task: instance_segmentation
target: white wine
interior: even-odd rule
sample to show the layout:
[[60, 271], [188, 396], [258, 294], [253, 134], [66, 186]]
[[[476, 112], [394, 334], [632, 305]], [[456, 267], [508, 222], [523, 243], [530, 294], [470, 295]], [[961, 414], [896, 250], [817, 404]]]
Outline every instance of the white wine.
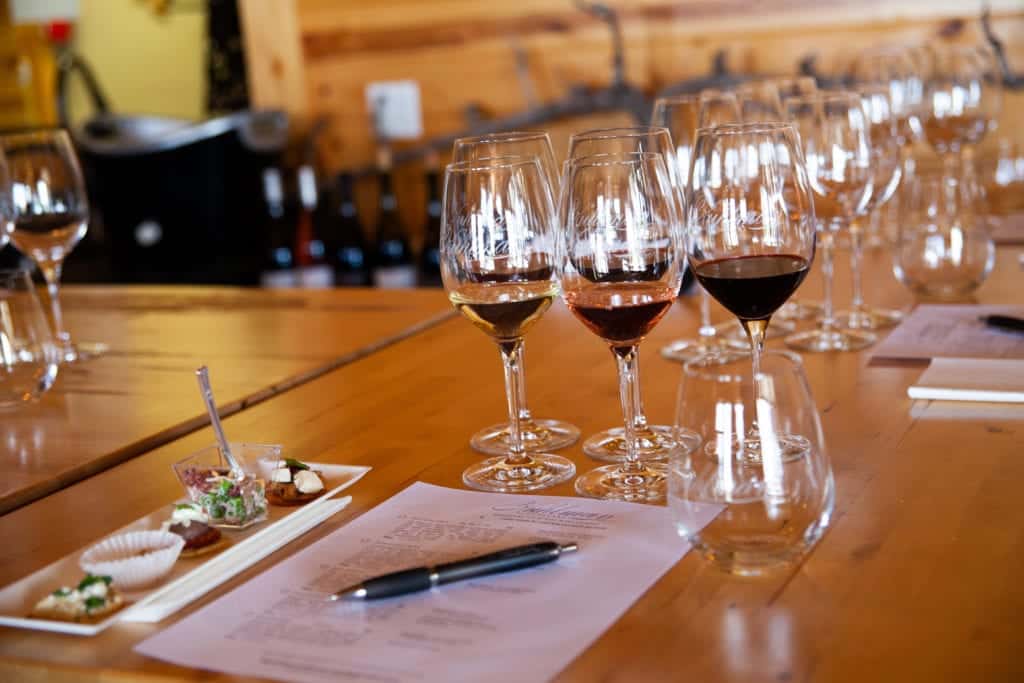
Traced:
[[521, 338], [531, 326], [538, 321], [551, 305], [558, 292], [557, 284], [548, 280], [534, 282], [465, 284], [448, 295], [456, 309], [476, 326], [499, 341]]
[[86, 235], [87, 225], [84, 217], [69, 213], [59, 214], [26, 215], [15, 219], [11, 240], [18, 249], [38, 263], [52, 263], [62, 261], [73, 248]]

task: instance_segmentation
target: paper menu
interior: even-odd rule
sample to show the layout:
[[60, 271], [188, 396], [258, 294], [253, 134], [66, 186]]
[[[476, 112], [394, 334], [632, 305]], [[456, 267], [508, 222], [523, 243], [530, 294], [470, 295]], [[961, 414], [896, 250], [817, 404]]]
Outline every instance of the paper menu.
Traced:
[[987, 315], [1003, 315], [1024, 317], [1024, 306], [1018, 305], [920, 305], [873, 350], [872, 359], [921, 360], [944, 357], [961, 358], [983, 358], [1024, 359], [1024, 334], [989, 327], [978, 319]]
[[913, 386], [908, 388], [909, 398], [922, 399], [1024, 403], [1024, 362], [1011, 360], [946, 358], [936, 358]]
[[[615, 621], [644, 592], [690, 548], [674, 531], [666, 508], [577, 498], [479, 493], [416, 483], [376, 508], [136, 647], [139, 653], [187, 666], [292, 681], [536, 681], [553, 677]], [[459, 583], [428, 592], [364, 604], [326, 602], [326, 595], [360, 580], [389, 571], [466, 557], [537, 540], [577, 541], [581, 550], [541, 567]], [[705, 524], [721, 509], [708, 505]]]

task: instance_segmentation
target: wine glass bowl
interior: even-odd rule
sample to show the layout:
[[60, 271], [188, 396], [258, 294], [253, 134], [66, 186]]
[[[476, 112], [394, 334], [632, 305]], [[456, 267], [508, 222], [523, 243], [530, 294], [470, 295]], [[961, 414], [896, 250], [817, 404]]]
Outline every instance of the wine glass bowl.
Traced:
[[563, 223], [560, 239], [560, 279], [565, 303], [584, 326], [607, 343], [618, 365], [626, 458], [622, 463], [601, 466], [577, 478], [575, 487], [578, 494], [590, 497], [652, 503], [664, 499], [664, 464], [640, 459], [637, 418], [639, 389], [637, 371], [638, 346], [645, 336], [667, 313], [677, 295], [681, 279], [678, 206], [663, 154], [638, 152], [585, 157], [568, 164], [560, 213]]
[[[537, 159], [552, 190], [552, 194], [557, 194], [559, 176], [549, 136], [546, 132], [532, 131], [511, 131], [457, 139], [453, 144], [452, 162], [473, 161], [511, 156], [518, 156]], [[528, 451], [541, 452], [567, 447], [579, 440], [580, 430], [575, 426], [562, 420], [533, 417], [527, 403], [524, 364], [517, 366], [522, 375], [517, 384], [520, 390], [521, 432], [523, 444]], [[476, 451], [491, 455], [504, 455], [510, 448], [510, 425], [506, 422], [488, 426], [471, 435], [470, 444]]]
[[576, 473], [574, 464], [561, 456], [527, 451], [522, 437], [521, 382], [522, 338], [548, 309], [559, 291], [556, 273], [554, 210], [548, 181], [537, 159], [518, 156], [452, 163], [446, 169], [442, 216], [441, 262], [442, 279], [452, 304], [463, 316], [497, 343], [504, 363], [509, 419], [508, 453], [472, 465], [462, 473], [465, 485], [484, 491], [517, 492], [546, 488], [568, 480]]
[[36, 401], [52, 386], [57, 376], [60, 353], [54, 341], [45, 315], [28, 272], [21, 270], [0, 270], [0, 408], [15, 407]]
[[[749, 354], [735, 352], [703, 357], [685, 364], [679, 386], [676, 424], [699, 435], [700, 446], [680, 451], [669, 460], [668, 505], [678, 533], [722, 570], [738, 575], [757, 576], [798, 561], [826, 531], [834, 504], [834, 483], [818, 413], [798, 356], [785, 352], [765, 352], [759, 372], [752, 376], [747, 370]], [[722, 505], [722, 510], [707, 526], [702, 524], [707, 505]], [[755, 429], [759, 434], [758, 450], [751, 452], [746, 435]]]
[[979, 57], [978, 51], [972, 47], [946, 45], [931, 47], [931, 69], [926, 82], [926, 104], [923, 125], [924, 137], [936, 152], [949, 158], [958, 154], [966, 146], [977, 145], [992, 127], [1001, 106], [1000, 87], [991, 80], [990, 65]]

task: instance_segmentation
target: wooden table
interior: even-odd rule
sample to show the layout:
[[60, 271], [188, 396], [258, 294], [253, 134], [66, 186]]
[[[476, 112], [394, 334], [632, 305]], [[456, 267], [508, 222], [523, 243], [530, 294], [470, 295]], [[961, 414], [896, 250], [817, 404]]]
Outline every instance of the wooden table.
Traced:
[[[745, 581], [724, 574], [690, 553], [558, 677], [565, 681], [787, 681], [940, 680], [1005, 681], [1024, 679], [1024, 586], [1017, 580], [1024, 557], [1024, 508], [1016, 503], [1024, 472], [1024, 408], [910, 401], [905, 392], [920, 368], [867, 366], [867, 353], [803, 356], [822, 415], [836, 480], [837, 502], [831, 528], [801, 565], [772, 577]], [[216, 592], [220, 594], [384, 500], [415, 480], [459, 487], [461, 470], [479, 457], [466, 442], [473, 431], [502, 417], [504, 408], [499, 357], [493, 345], [463, 320], [451, 320], [230, 417], [225, 426], [240, 438], [282, 442], [297, 456], [374, 466], [352, 492], [354, 503], [343, 513]], [[5, 541], [0, 583], [7, 583], [180, 495], [169, 469], [171, 462], [213, 440], [205, 428], [0, 518], [0, 535]], [[530, 404], [537, 416], [568, 418], [588, 434], [620, 422], [613, 360], [604, 346], [557, 304], [529, 335], [527, 357]], [[193, 680], [221, 680], [223, 676], [180, 668], [136, 655], [130, 648], [157, 629], [146, 625], [117, 625], [93, 639], [0, 629], [0, 678], [49, 676], [68, 680], [165, 676]], [[671, 422], [678, 368], [656, 357], [659, 345], [696, 329], [696, 301], [677, 307], [645, 342], [643, 386], [651, 421]], [[977, 295], [985, 303], [1021, 302], [1021, 249], [1003, 248], [994, 274]], [[909, 295], [892, 280], [883, 254], [870, 256], [867, 293], [872, 304], [910, 305]], [[583, 471], [595, 465], [575, 446], [564, 451]], [[812, 298], [820, 286], [814, 275], [799, 295]], [[845, 268], [840, 264], [839, 301], [847, 296]], [[571, 496], [569, 483], [550, 492]]]
[[109, 353], [79, 364], [61, 367], [55, 386], [37, 404], [4, 414], [0, 427], [3, 459], [0, 463], [0, 514], [194, 430], [207, 422], [193, 372], [200, 364], [208, 364], [222, 414], [230, 414], [383, 347], [453, 314], [441, 291], [264, 291], [230, 288], [150, 287], [69, 287], [62, 297], [70, 329], [76, 339], [109, 343]]

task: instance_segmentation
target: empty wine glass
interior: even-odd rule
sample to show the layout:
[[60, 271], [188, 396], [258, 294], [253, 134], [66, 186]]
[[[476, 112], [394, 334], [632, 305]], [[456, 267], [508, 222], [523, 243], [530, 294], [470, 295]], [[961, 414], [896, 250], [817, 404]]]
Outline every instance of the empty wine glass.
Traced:
[[57, 377], [60, 354], [55, 344], [45, 315], [28, 272], [23, 270], [2, 270], [0, 274], [0, 408], [19, 406], [36, 400], [51, 387]]
[[1001, 106], [1001, 88], [991, 71], [991, 66], [974, 47], [945, 45], [931, 47], [931, 68], [926, 81], [926, 102], [923, 129], [925, 139], [943, 158], [946, 175], [953, 178], [959, 175], [961, 153], [968, 147], [977, 145], [988, 131], [993, 128]]
[[[674, 203], [678, 212], [682, 212], [682, 187], [677, 166], [670, 162], [674, 155], [670, 132], [664, 127], [640, 127], [599, 129], [577, 133], [570, 137], [566, 173], [573, 162], [584, 158], [612, 154], [649, 153], [661, 154], [665, 161]], [[649, 425], [637, 385], [637, 394], [633, 397], [637, 408], [635, 412], [636, 423], [634, 428], [638, 441], [638, 448], [641, 459], [667, 459], [675, 444], [672, 436], [673, 430], [670, 425]], [[628, 456], [624, 429], [611, 427], [584, 440], [583, 451], [594, 459], [611, 462], [623, 462]], [[639, 358], [634, 369], [639, 374]]]
[[504, 364], [509, 417], [509, 449], [507, 454], [472, 465], [463, 472], [463, 482], [470, 487], [486, 491], [519, 492], [549, 487], [568, 480], [576, 473], [574, 464], [561, 456], [527, 452], [522, 438], [519, 381], [523, 335], [547, 310], [558, 293], [554, 225], [555, 216], [548, 180], [536, 158], [501, 157], [490, 159], [453, 163], [446, 168], [442, 215], [441, 258], [443, 283], [453, 304], [469, 321], [493, 338], [500, 350]]
[[590, 330], [607, 342], [618, 364], [626, 459], [621, 463], [602, 466], [578, 477], [575, 486], [577, 493], [589, 497], [644, 502], [664, 500], [665, 464], [640, 458], [637, 428], [639, 381], [636, 363], [639, 343], [669, 310], [677, 295], [681, 279], [678, 206], [663, 153], [608, 154], [578, 159], [569, 165], [563, 187], [560, 213], [564, 224], [560, 232], [561, 280], [563, 295], [570, 310]]
[[[553, 196], [557, 196], [559, 176], [549, 136], [546, 132], [516, 131], [461, 138], [454, 141], [452, 162], [460, 162], [508, 156], [520, 156], [537, 159], [552, 190]], [[518, 382], [521, 432], [523, 443], [527, 450], [541, 452], [563, 448], [575, 443], [580, 435], [580, 430], [570, 423], [561, 420], [534, 418], [527, 405], [525, 363], [522, 358], [516, 366], [521, 375]], [[486, 427], [473, 435], [470, 440], [471, 447], [481, 452], [493, 455], [502, 455], [508, 452], [510, 427], [507, 422]]]
[[871, 191], [858, 208], [856, 217], [849, 226], [852, 282], [851, 310], [839, 312], [836, 316], [840, 325], [847, 328], [873, 330], [897, 325], [904, 317], [901, 311], [868, 306], [863, 299], [862, 272], [862, 258], [867, 234], [863, 220], [868, 217], [893, 196], [900, 182], [902, 173], [901, 150], [897, 133], [897, 121], [893, 115], [889, 103], [889, 89], [883, 85], [863, 86], [858, 89], [867, 117], [871, 157]]
[[919, 120], [924, 104], [924, 74], [920, 51], [902, 46], [874, 46], [860, 53], [854, 62], [851, 73], [853, 83], [859, 86], [880, 85], [887, 89], [889, 94], [889, 106], [896, 123], [896, 136], [899, 144], [904, 147], [908, 146], [918, 137], [921, 124]]
[[871, 192], [872, 162], [866, 116], [857, 93], [831, 92], [787, 99], [787, 106], [800, 135], [808, 178], [813, 191], [819, 229], [824, 285], [824, 312], [817, 329], [797, 333], [786, 337], [786, 344], [798, 350], [816, 352], [857, 350], [874, 343], [876, 336], [868, 331], [839, 328], [833, 312], [832, 288], [834, 233], [841, 229], [846, 229]]
[[10, 200], [11, 220], [7, 226], [11, 240], [18, 249], [38, 265], [47, 284], [56, 336], [64, 362], [70, 363], [104, 351], [107, 346], [100, 344], [73, 344], [64, 324], [59, 298], [60, 279], [64, 260], [86, 233], [89, 213], [84, 182], [77, 158], [68, 135], [64, 130], [34, 132], [0, 137], [0, 149], [6, 157], [10, 179]]
[[[700, 447], [679, 451], [669, 462], [668, 505], [678, 532], [721, 569], [737, 575], [759, 575], [799, 560], [823, 534], [829, 523], [834, 504], [834, 482], [818, 412], [798, 355], [782, 352], [768, 352], [763, 357], [760, 371], [752, 376], [746, 369], [750, 355], [733, 352], [699, 358], [684, 365], [677, 404], [677, 425], [697, 431], [703, 440]], [[744, 436], [755, 428], [760, 434], [759, 450], [751, 452]], [[708, 504], [722, 506], [723, 510], [705, 525]]]
[[[656, 101], [652, 117], [652, 125], [669, 129], [674, 145], [673, 158], [682, 187], [688, 186], [694, 139], [698, 128], [730, 123], [740, 123], [738, 104], [733, 93], [715, 93], [684, 95], [661, 98]], [[684, 362], [704, 354], [727, 348], [743, 348], [743, 343], [719, 335], [711, 319], [711, 299], [706, 290], [700, 288], [701, 303], [700, 308], [701, 321], [698, 338], [677, 340], [662, 348], [661, 355], [669, 359]]]
[[918, 297], [931, 300], [956, 300], [965, 298], [981, 285], [993, 269], [995, 261], [995, 248], [986, 218], [980, 209], [981, 189], [970, 179], [931, 175], [919, 175], [912, 184], [910, 214], [898, 232], [893, 264], [895, 276]]

